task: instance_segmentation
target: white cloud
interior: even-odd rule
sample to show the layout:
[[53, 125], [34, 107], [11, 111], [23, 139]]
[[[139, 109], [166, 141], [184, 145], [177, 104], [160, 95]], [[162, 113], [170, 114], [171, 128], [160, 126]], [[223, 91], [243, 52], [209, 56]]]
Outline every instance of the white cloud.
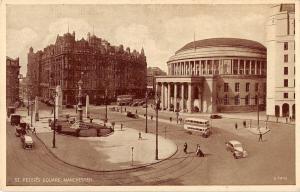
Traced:
[[87, 33], [92, 31], [92, 26], [84, 20], [82, 19], [65, 18], [61, 18], [50, 24], [48, 30], [48, 34], [43, 40], [41, 46], [40, 44], [40, 49], [42, 49], [48, 45], [50, 44], [54, 44], [57, 36], [58, 34], [61, 35], [67, 33], [68, 29], [68, 24], [69, 26], [69, 31], [71, 34], [74, 30], [75, 32], [76, 39], [78, 39], [85, 38], [86, 40]]
[[12, 29], [8, 29], [7, 32], [7, 43], [6, 52], [7, 56], [14, 57], [19, 57], [19, 56], [22, 52], [30, 47], [33, 42], [37, 40], [38, 36], [36, 32], [30, 28], [26, 27], [27, 28], [23, 28], [20, 30]]

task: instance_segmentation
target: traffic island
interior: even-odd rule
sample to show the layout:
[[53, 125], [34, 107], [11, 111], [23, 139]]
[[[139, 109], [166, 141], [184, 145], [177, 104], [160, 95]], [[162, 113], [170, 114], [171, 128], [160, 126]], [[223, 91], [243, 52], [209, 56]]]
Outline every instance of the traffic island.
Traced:
[[38, 133], [37, 135], [50, 151], [59, 159], [68, 164], [85, 169], [97, 171], [114, 171], [139, 168], [156, 163], [169, 158], [177, 152], [177, 145], [170, 140], [159, 136], [158, 139], [159, 146], [158, 147], [158, 153], [159, 159], [155, 161], [155, 135], [148, 133], [142, 133], [140, 138], [137, 130], [129, 128], [123, 128], [122, 131], [117, 126], [113, 135], [106, 137], [74, 137], [60, 134], [56, 135], [56, 148], [52, 148], [52, 133]]

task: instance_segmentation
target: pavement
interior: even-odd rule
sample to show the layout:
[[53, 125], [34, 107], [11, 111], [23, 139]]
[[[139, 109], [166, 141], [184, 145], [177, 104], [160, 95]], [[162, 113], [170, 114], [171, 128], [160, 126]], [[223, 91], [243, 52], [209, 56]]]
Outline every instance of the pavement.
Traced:
[[[158, 151], [159, 159], [155, 161], [155, 135], [150, 133], [141, 133], [141, 138], [139, 138], [139, 131], [130, 128], [126, 126], [122, 126], [122, 130], [120, 124], [116, 123], [114, 133], [106, 137], [76, 137], [59, 134], [56, 134], [56, 145], [59, 147], [53, 148], [52, 147], [53, 132], [49, 126], [48, 119], [52, 119], [52, 117], [48, 110], [39, 110], [39, 121], [35, 121], [33, 120], [31, 129], [35, 128], [36, 132], [36, 135], [55, 156], [68, 164], [85, 169], [99, 171], [112, 171], [126, 169], [130, 169], [148, 165], [159, 162], [170, 157], [176, 153], [177, 149], [177, 145], [173, 142], [160, 136], [159, 137], [160, 146]], [[27, 111], [21, 109], [16, 112], [21, 115], [24, 122], [30, 124], [31, 117], [27, 115]], [[65, 110], [64, 114], [68, 114], [71, 116], [76, 116], [74, 110]], [[99, 119], [94, 119], [92, 122], [102, 124], [105, 123]], [[84, 121], [89, 122], [88, 118], [83, 118]], [[79, 146], [81, 150], [77, 150]]]

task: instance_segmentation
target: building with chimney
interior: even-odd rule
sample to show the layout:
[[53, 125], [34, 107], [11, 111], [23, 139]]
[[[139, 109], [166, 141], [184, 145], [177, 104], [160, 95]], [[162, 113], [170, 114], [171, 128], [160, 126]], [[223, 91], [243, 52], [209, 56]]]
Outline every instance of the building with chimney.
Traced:
[[268, 70], [267, 73], [267, 107], [266, 114], [271, 116], [284, 117], [295, 117], [295, 4], [282, 4], [278, 5], [272, 5], [271, 9], [271, 13], [266, 24], [266, 30], [267, 34], [266, 37]]
[[58, 35], [54, 44], [49, 45], [42, 50], [35, 52], [32, 47], [29, 49], [28, 58], [28, 69], [27, 74], [34, 96], [38, 96], [45, 100], [49, 99], [54, 91], [57, 85], [61, 86], [63, 94], [63, 104], [77, 104], [78, 83], [81, 78], [83, 82], [83, 95], [89, 95], [90, 104], [96, 103], [98, 99], [103, 99], [106, 91], [108, 99], [115, 99], [117, 95], [132, 94], [138, 97], [143, 97], [146, 90], [146, 83], [147, 66], [146, 57], [143, 49], [139, 52], [135, 50], [131, 51], [128, 46], [125, 50], [123, 45], [118, 46], [114, 46], [105, 40], [89, 33], [87, 35], [87, 39], [75, 40], [75, 32], [71, 33], [68, 32], [62, 36]]

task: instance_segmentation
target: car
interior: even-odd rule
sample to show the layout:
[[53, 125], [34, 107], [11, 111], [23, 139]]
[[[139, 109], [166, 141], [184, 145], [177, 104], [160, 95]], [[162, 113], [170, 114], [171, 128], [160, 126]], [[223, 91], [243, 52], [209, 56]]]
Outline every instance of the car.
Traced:
[[145, 105], [144, 103], [142, 107], [145, 108], [147, 107], [146, 102]]
[[127, 112], [127, 117], [134, 118], [138, 118], [138, 115], [136, 114], [131, 113], [133, 112]]
[[213, 114], [209, 117], [212, 119], [221, 119], [223, 117], [221, 115]]
[[23, 135], [19, 138], [21, 138], [22, 144], [24, 149], [32, 149], [33, 147], [33, 140], [31, 136], [25, 135]]
[[139, 104], [140, 103], [136, 102], [131, 105], [132, 106], [138, 106]]
[[240, 158], [244, 158], [248, 156], [248, 153], [244, 149], [241, 143], [242, 142], [240, 142], [236, 140], [231, 140], [225, 143], [226, 147], [227, 150], [232, 152], [234, 158], [236, 159]]

